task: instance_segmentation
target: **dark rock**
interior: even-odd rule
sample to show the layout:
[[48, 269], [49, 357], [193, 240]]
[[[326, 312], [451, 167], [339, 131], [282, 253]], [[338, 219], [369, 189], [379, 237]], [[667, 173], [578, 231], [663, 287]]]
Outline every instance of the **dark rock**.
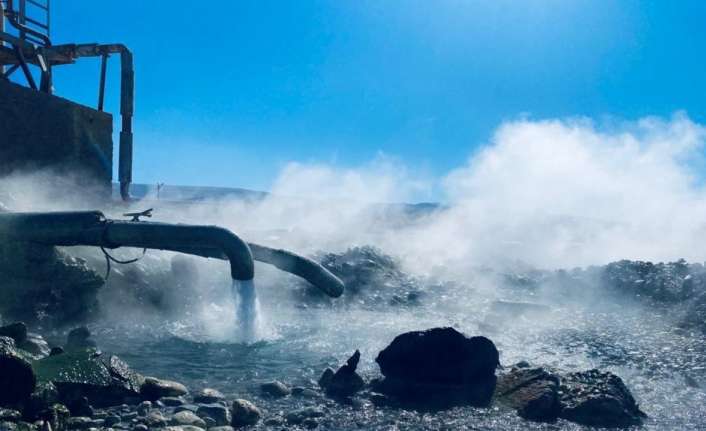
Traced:
[[124, 422], [129, 422], [138, 417], [138, 413], [136, 412], [127, 412], [121, 415], [121, 421]]
[[50, 356], [60, 355], [60, 354], [64, 353], [64, 349], [62, 347], [58, 347], [52, 347], [50, 351]]
[[66, 420], [66, 428], [69, 430], [82, 430], [90, 428], [92, 424], [92, 419], [89, 417], [84, 417], [78, 416], [80, 417], [71, 417]]
[[305, 408], [299, 409], [291, 412], [286, 415], [286, 420], [288, 424], [295, 425], [301, 424], [307, 419], [312, 419], [319, 418], [325, 416], [324, 411], [318, 408], [314, 407], [307, 407]]
[[29, 399], [36, 386], [37, 380], [30, 362], [26, 359], [16, 350], [15, 346], [14, 339], [2, 336], [0, 340], [0, 405], [12, 405], [23, 402]]
[[65, 431], [68, 427], [67, 423], [70, 417], [70, 413], [67, 407], [62, 404], [56, 403], [51, 406], [47, 409], [42, 412], [40, 419], [44, 420], [48, 424], [49, 424], [54, 431]]
[[98, 292], [103, 283], [102, 277], [88, 267], [85, 261], [70, 256], [54, 247], [20, 242], [5, 242], [0, 245], [0, 273], [4, 282], [0, 285], [0, 297], [4, 298], [0, 303], [0, 315], [29, 323], [41, 323], [47, 325], [60, 326], [87, 319], [95, 315], [99, 308], [97, 297]]
[[[342, 253], [329, 253], [320, 255], [315, 258], [326, 268], [341, 279], [346, 286], [346, 295], [341, 300], [351, 302], [371, 308], [390, 305], [397, 306], [416, 306], [421, 303], [422, 291], [429, 287], [428, 280], [410, 276], [403, 270], [399, 261], [383, 252], [377, 248], [369, 246], [351, 248]], [[301, 294], [304, 300], [310, 303], [315, 301], [325, 303], [330, 303], [330, 299], [319, 290], [304, 284], [302, 289], [296, 292]]]
[[36, 387], [34, 392], [30, 396], [29, 400], [24, 403], [24, 417], [34, 420], [40, 418], [43, 413], [48, 410], [54, 405], [60, 402], [58, 390], [51, 382], [39, 382]]
[[501, 401], [516, 409], [519, 415], [526, 419], [543, 422], [555, 422], [560, 414], [559, 391], [559, 384], [560, 378], [556, 375], [550, 373], [542, 368], [513, 368], [510, 372], [499, 377], [495, 393], [497, 398]]
[[262, 416], [262, 412], [252, 402], [242, 399], [236, 399], [232, 405], [232, 427], [239, 427], [257, 424]]
[[196, 393], [193, 398], [195, 403], [201, 403], [208, 404], [217, 402], [225, 400], [225, 396], [218, 390], [209, 388], [205, 388]]
[[560, 417], [584, 425], [602, 427], [624, 427], [641, 424], [646, 415], [640, 409], [632, 395], [620, 378], [614, 374], [593, 369], [593, 370], [568, 374], [561, 380], [561, 395], [560, 399], [561, 407]]
[[382, 373], [385, 377], [425, 383], [463, 385], [472, 384], [479, 378], [492, 376], [499, 364], [499, 353], [491, 340], [481, 336], [468, 338], [453, 328], [436, 328], [425, 331], [409, 332], [396, 337], [390, 345], [380, 352], [376, 360], [380, 367]]
[[88, 328], [84, 326], [71, 330], [67, 336], [67, 341], [65, 347], [66, 351], [75, 350], [80, 350], [89, 348], [93, 348], [97, 347], [96, 343], [90, 338], [91, 334]]
[[163, 397], [176, 397], [185, 395], [189, 392], [186, 387], [180, 383], [173, 381], [159, 379], [152, 377], [146, 377], [140, 389], [140, 392], [145, 399], [153, 401]]
[[356, 372], [357, 366], [360, 359], [360, 353], [357, 349], [354, 354], [348, 359], [346, 364], [340, 367], [333, 375], [324, 387], [323, 387], [327, 395], [337, 397], [348, 397], [360, 391], [365, 385], [365, 383], [361, 376]]
[[61, 355], [47, 357], [33, 363], [33, 367], [39, 381], [44, 382], [51, 382], [57, 389], [61, 399], [65, 404], [70, 405], [85, 396], [91, 405], [100, 408], [121, 404], [126, 400], [140, 395], [139, 389], [143, 381], [143, 377], [131, 370], [125, 363], [115, 356], [104, 358], [90, 350], [68, 352]]
[[200, 405], [197, 410], [196, 414], [201, 417], [208, 417], [214, 420], [218, 426], [224, 426], [229, 424], [232, 422], [232, 418], [230, 410], [226, 407], [219, 403], [208, 404]]
[[305, 428], [309, 429], [313, 429], [317, 428], [319, 424], [317, 420], [313, 418], [308, 418], [303, 421], [302, 420], [302, 424]]
[[152, 403], [149, 401], [143, 401], [138, 405], [136, 410], [138, 415], [143, 416], [147, 416], [152, 409]]
[[170, 420], [170, 424], [180, 426], [187, 425], [199, 427], [205, 429], [206, 427], [206, 422], [195, 414], [189, 411], [180, 411], [182, 412], [175, 413]]
[[147, 425], [143, 424], [138, 424], [132, 429], [135, 431], [149, 431], [149, 429]]
[[272, 381], [260, 385], [260, 389], [263, 394], [267, 396], [278, 398], [284, 397], [291, 394], [291, 389], [280, 381]]
[[157, 400], [160, 402], [164, 404], [165, 406], [170, 407], [177, 407], [182, 405], [186, 403], [184, 401], [182, 398], [178, 397], [164, 397]]
[[144, 420], [144, 424], [151, 428], [156, 428], [163, 427], [167, 425], [167, 420], [164, 416], [160, 411], [152, 411], [146, 416]]
[[319, 379], [318, 383], [321, 388], [326, 388], [330, 383], [335, 373], [333, 369], [329, 368], [326, 368]]
[[184, 411], [191, 411], [195, 413], [198, 410], [199, 406], [194, 404], [186, 404], [179, 406], [174, 409], [175, 412]]
[[20, 322], [16, 322], [14, 323], [0, 327], [0, 336], [3, 336], [12, 338], [17, 346], [21, 343], [26, 340], [28, 333], [27, 327], [24, 323]]
[[104, 420], [104, 425], [107, 427], [111, 427], [117, 424], [121, 423], [122, 420], [120, 416], [114, 415], [108, 415]]
[[306, 398], [318, 398], [320, 395], [320, 393], [313, 389], [302, 387], [296, 387], [292, 388], [292, 395], [297, 397]]
[[70, 411], [72, 416], [78, 416], [93, 417], [94, 411], [87, 398], [88, 397], [79, 397], [73, 400], [67, 406]]
[[0, 421], [0, 431], [17, 431], [17, 424], [13, 422], [7, 421]]
[[[425, 405], [431, 408], [442, 408], [459, 404], [486, 405], [490, 402], [495, 386], [495, 370], [499, 364], [499, 353], [491, 340], [481, 336], [468, 338], [453, 328], [436, 328], [425, 331], [409, 332], [396, 337], [390, 345], [380, 352], [376, 360], [385, 379], [375, 381], [373, 385], [376, 391], [399, 398], [404, 401]], [[430, 401], [434, 402], [435, 406], [430, 405]]]

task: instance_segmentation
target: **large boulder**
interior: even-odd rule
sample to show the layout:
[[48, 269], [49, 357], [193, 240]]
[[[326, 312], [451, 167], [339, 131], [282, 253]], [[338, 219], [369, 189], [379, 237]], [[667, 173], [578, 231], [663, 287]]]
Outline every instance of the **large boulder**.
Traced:
[[624, 427], [641, 424], [645, 415], [639, 408], [630, 392], [619, 377], [607, 372], [593, 370], [564, 374], [542, 368], [516, 365], [507, 373], [499, 376], [495, 396], [498, 401], [516, 409], [519, 415], [526, 419], [543, 422], [553, 422], [560, 418], [584, 425], [600, 427]]
[[639, 425], [646, 416], [640, 409], [631, 393], [619, 377], [611, 373], [594, 369], [586, 371], [567, 374], [562, 378], [560, 403], [561, 407], [560, 417], [584, 425], [600, 427], [625, 427], [633, 425]]
[[444, 404], [462, 404], [485, 405], [490, 402], [495, 386], [495, 371], [499, 364], [499, 354], [493, 342], [487, 338], [480, 336], [469, 338], [452, 328], [447, 327], [405, 333], [396, 337], [390, 345], [380, 352], [376, 360], [385, 379], [375, 382], [376, 389], [386, 394], [417, 402], [440, 401]]
[[59, 397], [64, 404], [71, 405], [85, 397], [92, 406], [100, 408], [122, 404], [126, 401], [140, 398], [140, 388], [145, 378], [130, 369], [128, 365], [116, 356], [105, 358], [93, 349], [80, 350], [47, 357], [35, 362], [33, 366], [39, 382], [51, 382], [58, 391]]
[[14, 340], [9, 337], [0, 336], [0, 405], [14, 405], [28, 400], [36, 386], [37, 380], [33, 371], [30, 362], [16, 349]]

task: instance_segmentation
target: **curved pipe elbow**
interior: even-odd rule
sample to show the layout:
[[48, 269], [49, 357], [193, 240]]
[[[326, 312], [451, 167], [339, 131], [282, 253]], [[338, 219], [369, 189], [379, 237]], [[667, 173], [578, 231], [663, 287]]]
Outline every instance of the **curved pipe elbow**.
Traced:
[[276, 249], [252, 243], [248, 243], [253, 255], [254, 260], [270, 264], [284, 271], [298, 276], [304, 279], [331, 297], [339, 297], [343, 294], [345, 287], [344, 283], [340, 279], [317, 262], [307, 258], [285, 250]]
[[116, 248], [121, 246], [157, 249], [181, 252], [188, 249], [199, 248], [213, 248], [218, 249], [229, 259], [232, 278], [238, 280], [250, 280], [254, 278], [254, 266], [252, 254], [248, 245], [234, 233], [224, 228], [213, 226], [187, 225], [145, 222], [111, 222], [106, 225], [103, 237], [105, 247]]

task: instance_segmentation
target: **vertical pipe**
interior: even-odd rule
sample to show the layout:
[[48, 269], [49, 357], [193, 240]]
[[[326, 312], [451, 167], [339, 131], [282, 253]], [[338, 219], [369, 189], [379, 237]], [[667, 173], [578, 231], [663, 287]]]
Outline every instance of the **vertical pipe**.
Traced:
[[105, 89], [106, 79], [106, 74], [108, 54], [104, 53], [101, 58], [101, 63], [100, 80], [99, 87], [98, 110], [103, 112], [104, 104]]
[[132, 177], [133, 142], [132, 125], [132, 118], [134, 111], [134, 76], [133, 57], [131, 52], [126, 48], [120, 51], [121, 59], [121, 96], [120, 111], [122, 119], [122, 129], [120, 133], [119, 164], [119, 171], [120, 193], [123, 200], [127, 202], [130, 198], [129, 190]]
[[[5, 22], [4, 9], [2, 1], [0, 1], [0, 33], [4, 32], [5, 28]], [[4, 75], [5, 70], [5, 66], [4, 65], [0, 65], [0, 75]], [[5, 45], [4, 41], [0, 40], [0, 47], [4, 47]]]

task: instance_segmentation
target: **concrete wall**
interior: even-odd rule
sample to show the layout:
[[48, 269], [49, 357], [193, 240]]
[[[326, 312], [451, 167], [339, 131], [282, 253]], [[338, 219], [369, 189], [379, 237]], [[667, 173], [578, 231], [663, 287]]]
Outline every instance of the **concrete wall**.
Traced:
[[49, 168], [60, 175], [71, 176], [80, 176], [82, 183], [85, 177], [86, 185], [104, 187], [109, 194], [111, 188], [113, 143], [112, 138], [113, 123], [111, 115], [58, 97], [49, 95], [5, 81], [0, 78], [0, 177], [16, 171], [43, 169]]

